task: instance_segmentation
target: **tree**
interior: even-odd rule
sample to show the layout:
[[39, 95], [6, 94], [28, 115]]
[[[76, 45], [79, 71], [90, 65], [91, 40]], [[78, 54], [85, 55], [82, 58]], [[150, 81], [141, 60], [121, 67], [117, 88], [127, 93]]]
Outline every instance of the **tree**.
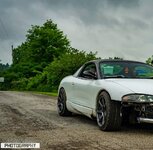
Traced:
[[46, 65], [51, 62], [53, 61], [54, 57], [57, 57], [66, 52], [69, 47], [70, 44], [66, 36], [62, 34], [64, 33], [56, 27], [58, 26], [51, 21], [53, 20], [48, 20], [42, 25], [44, 26], [37, 26], [39, 25], [32, 26], [32, 28], [28, 30], [28, 32], [26, 36], [26, 41], [16, 48], [12, 50], [14, 51], [12, 52], [13, 60], [13, 65], [24, 62], [24, 63], [28, 61], [29, 62], [40, 64], [41, 63], [46, 63]]
[[153, 65], [153, 54], [151, 58], [150, 56], [146, 61], [147, 64], [152, 65]]
[[95, 53], [89, 52], [91, 53], [87, 53], [84, 51], [80, 51], [76, 49], [72, 48], [68, 51], [68, 52], [60, 56], [58, 59], [56, 57], [54, 60], [48, 67], [47, 66], [45, 70], [47, 73], [47, 83], [53, 87], [53, 88], [57, 88], [62, 78], [66, 77], [65, 76], [74, 74], [77, 70], [78, 69], [86, 62], [94, 59], [98, 59], [96, 57], [97, 52]]
[[57, 28], [57, 25], [52, 22], [52, 20], [48, 20], [41, 26], [35, 25], [30, 29], [28, 31], [26, 37], [26, 41], [16, 48], [14, 48], [12, 52], [13, 62], [11, 69], [12, 72], [16, 73], [19, 78], [15, 78], [14, 80], [16, 81], [20, 80], [21, 82], [17, 82], [15, 83], [19, 83], [26, 80], [21, 80], [21, 78], [30, 78], [35, 76], [38, 74], [42, 73], [44, 68], [50, 64], [54, 59], [65, 53], [66, 53], [69, 48], [70, 43], [66, 36], [64, 35], [62, 31]]
[[[9, 64], [8, 63], [6, 64], [0, 63], [0, 72], [4, 72], [3, 71], [8, 69], [9, 68]], [[0, 61], [1, 61], [1, 60], [0, 59]]]
[[113, 57], [109, 57], [110, 60], [114, 60], [112, 59], [117, 60], [123, 60], [123, 58], [119, 57], [118, 57], [114, 56], [116, 57], [111, 58]]
[[26, 36], [26, 41], [16, 48], [12, 49], [13, 64], [9, 67], [10, 68], [2, 73], [5, 78], [5, 83], [2, 85], [0, 85], [0, 89], [6, 90], [10, 89], [21, 90], [29, 90], [46, 91], [50, 91], [57, 88], [62, 78], [68, 75], [72, 74], [83, 64], [88, 61], [96, 58], [96, 53], [86, 53], [85, 51], [81, 51], [70, 47], [70, 43], [66, 36], [58, 29], [56, 24], [55, 24], [50, 20], [48, 20], [41, 26], [34, 25], [28, 32]]

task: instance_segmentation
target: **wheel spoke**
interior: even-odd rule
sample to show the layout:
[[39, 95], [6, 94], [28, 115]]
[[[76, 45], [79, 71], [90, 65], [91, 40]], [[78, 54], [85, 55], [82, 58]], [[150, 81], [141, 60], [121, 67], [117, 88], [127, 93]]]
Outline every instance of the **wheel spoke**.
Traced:
[[104, 97], [101, 97], [98, 102], [97, 115], [97, 120], [99, 125], [102, 126], [104, 123], [105, 122], [106, 110], [105, 100]]
[[63, 97], [62, 93], [60, 93], [59, 96], [60, 99], [64, 98]]
[[62, 100], [60, 96], [58, 98], [58, 102], [61, 102]]
[[63, 105], [64, 104], [60, 103], [58, 105], [59, 110], [62, 111], [63, 109]]
[[59, 112], [62, 112], [64, 108], [64, 97], [63, 93], [64, 95], [63, 91], [60, 91], [58, 98], [58, 100], [57, 104]]
[[97, 110], [97, 113], [100, 114], [101, 114], [102, 111], [101, 110]]
[[102, 106], [102, 104], [100, 100], [99, 99], [99, 104], [101, 108]]
[[105, 106], [105, 102], [104, 98], [101, 98], [99, 101], [100, 106], [104, 111], [106, 107]]
[[99, 114], [99, 120], [102, 120], [103, 118], [103, 114], [102, 112], [100, 116]]
[[106, 99], [102, 98], [102, 107], [104, 111], [105, 109], [105, 100]]

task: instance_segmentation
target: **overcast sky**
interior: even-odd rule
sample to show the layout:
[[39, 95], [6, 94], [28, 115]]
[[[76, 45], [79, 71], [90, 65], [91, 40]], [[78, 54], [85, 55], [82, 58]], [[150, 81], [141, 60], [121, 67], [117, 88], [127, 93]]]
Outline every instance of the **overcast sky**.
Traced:
[[25, 36], [28, 29], [31, 28], [31, 25], [41, 25], [48, 19], [52, 19], [54, 23], [57, 23], [58, 27], [61, 29], [71, 42], [72, 47], [89, 52], [90, 51], [94, 52], [98, 51], [98, 56], [104, 58], [112, 57], [116, 56], [121, 57], [125, 59], [144, 61], [153, 54], [153, 0], [0, 0], [0, 59], [4, 63], [12, 63], [11, 49], [11, 45], [15, 45], [13, 46], [16, 47], [25, 41]]

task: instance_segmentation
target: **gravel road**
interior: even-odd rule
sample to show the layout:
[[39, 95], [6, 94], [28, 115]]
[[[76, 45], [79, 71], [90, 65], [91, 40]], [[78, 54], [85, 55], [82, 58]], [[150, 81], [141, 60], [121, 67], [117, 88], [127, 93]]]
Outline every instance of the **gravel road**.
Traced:
[[123, 126], [121, 131], [113, 132], [101, 132], [97, 126], [96, 122], [86, 117], [78, 115], [74, 115], [71, 117], [59, 117], [56, 110], [56, 98], [37, 94], [26, 93], [22, 92], [2, 92], [1, 90], [0, 95], [0, 142], [31, 142], [38, 142], [41, 146], [41, 150], [80, 150], [78, 149], [89, 150], [95, 149], [102, 150], [149, 150], [153, 149], [153, 125], [146, 124], [142, 125], [133, 125]]

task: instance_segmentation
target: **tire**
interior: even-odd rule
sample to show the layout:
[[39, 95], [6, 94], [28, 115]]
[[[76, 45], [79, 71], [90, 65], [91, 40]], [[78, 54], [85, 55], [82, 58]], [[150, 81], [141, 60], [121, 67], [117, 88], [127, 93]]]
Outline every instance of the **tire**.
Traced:
[[69, 116], [73, 114], [69, 111], [68, 110], [66, 106], [66, 102], [67, 98], [66, 97], [66, 93], [64, 89], [65, 88], [61, 88], [59, 92], [57, 103], [58, 113], [60, 116]]
[[115, 131], [120, 129], [121, 125], [121, 112], [120, 114], [121, 105], [120, 103], [112, 100], [111, 99], [108, 93], [106, 92], [101, 92], [98, 98], [97, 105], [97, 114], [96, 119], [97, 117], [97, 123], [99, 127], [102, 131]]

